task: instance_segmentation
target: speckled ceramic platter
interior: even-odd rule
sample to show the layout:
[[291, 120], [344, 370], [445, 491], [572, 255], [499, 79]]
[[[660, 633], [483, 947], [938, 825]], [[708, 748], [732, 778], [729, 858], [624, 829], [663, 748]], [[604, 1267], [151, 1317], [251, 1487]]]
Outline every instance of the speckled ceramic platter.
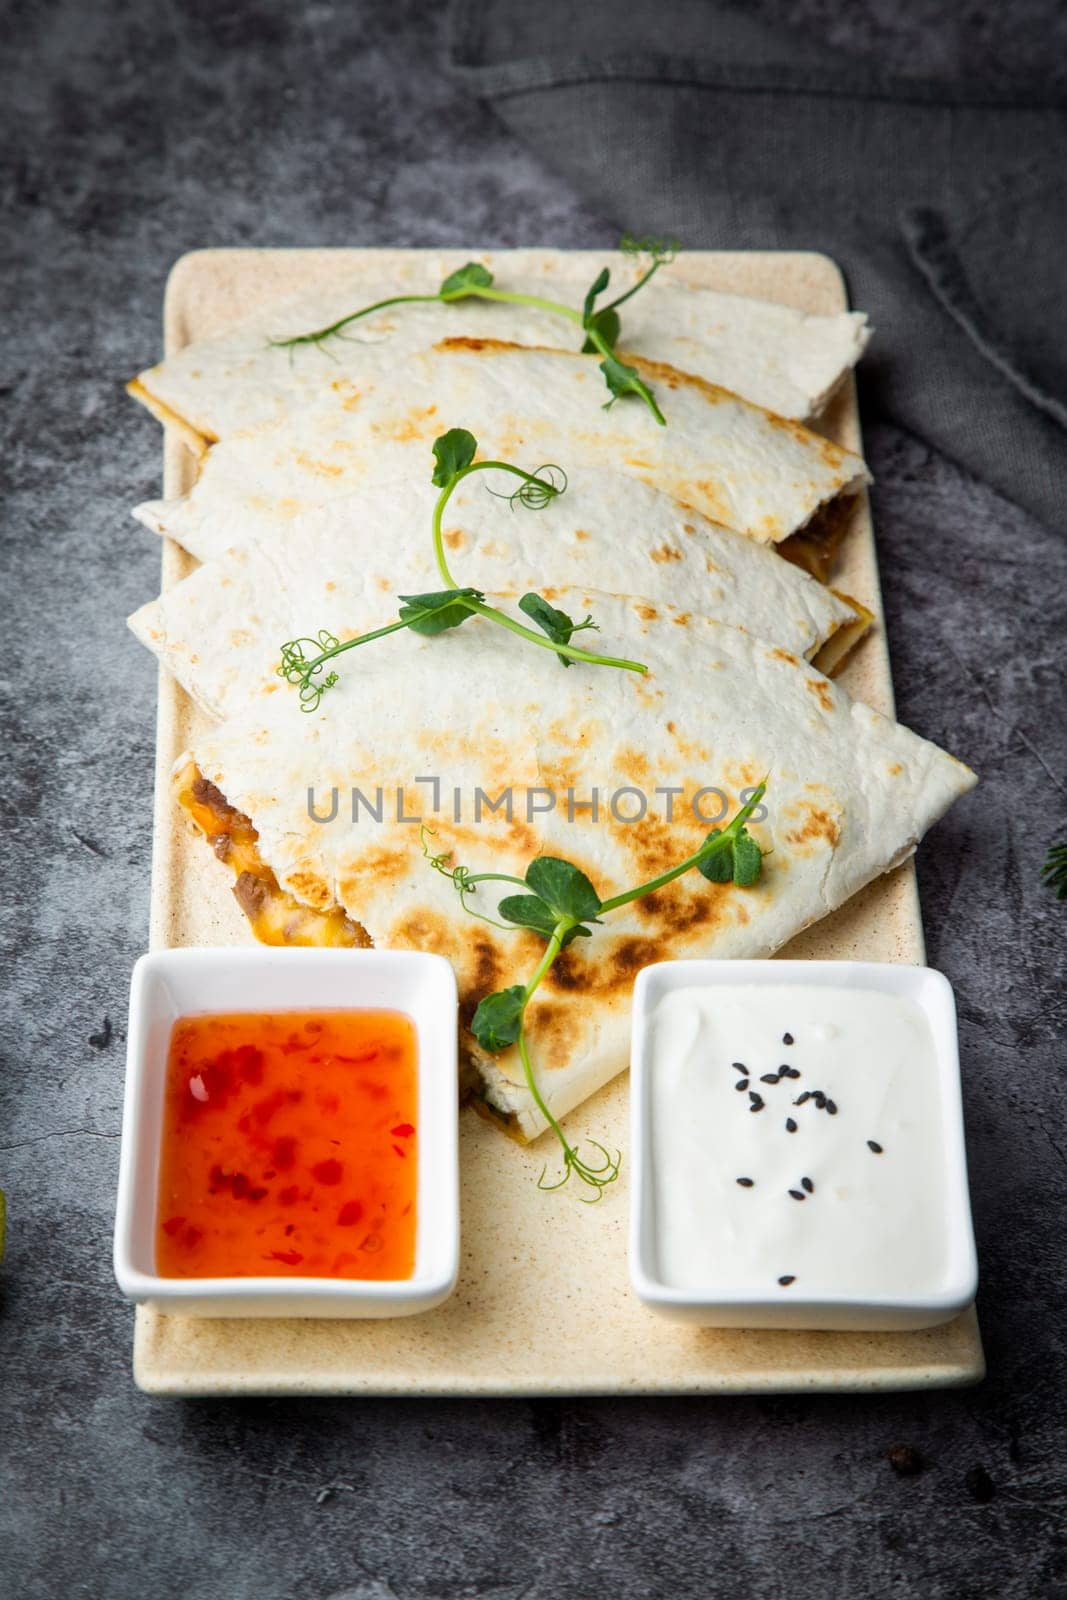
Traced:
[[[136, 1311], [135, 1379], [145, 1391], [187, 1396], [236, 1394], [553, 1395], [592, 1393], [714, 1393], [902, 1389], [967, 1384], [983, 1376], [983, 1356], [974, 1311], [929, 1331], [886, 1334], [715, 1331], [668, 1325], [641, 1306], [627, 1287], [627, 1171], [599, 1205], [588, 1207], [566, 1192], [546, 1196], [535, 1184], [545, 1157], [544, 1147], [521, 1148], [469, 1112], [461, 1118], [463, 1256], [459, 1286], [449, 1302], [430, 1314], [397, 1321], [213, 1320]], [[230, 892], [230, 876], [179, 818], [166, 783], [172, 762], [196, 734], [199, 714], [166, 673], [160, 676], [152, 914], [152, 946], [248, 944], [252, 938]], [[184, 256], [170, 276], [165, 309], [165, 351], [223, 330], [251, 308], [363, 266], [376, 284], [405, 252], [217, 250]], [[924, 949], [914, 870], [908, 863], [786, 947], [792, 957], [922, 962]], [[831, 260], [812, 254], [693, 253], [674, 268], [693, 283], [827, 313], [847, 304], [842, 278]], [[833, 582], [869, 605], [879, 622], [841, 676], [850, 693], [891, 714], [893, 695], [881, 610], [873, 531], [866, 502], [858, 506]], [[623, 1077], [574, 1114], [569, 1125], [627, 1149], [627, 1084]], [[851, 449], [861, 446], [854, 388], [849, 382], [818, 425]], [[188, 490], [196, 463], [176, 438], [167, 436], [164, 490], [170, 497]], [[163, 553], [163, 587], [175, 583], [195, 563], [169, 543]], [[472, 256], [464, 252], [433, 252], [447, 272]], [[603, 263], [603, 253], [587, 253], [590, 279]]]

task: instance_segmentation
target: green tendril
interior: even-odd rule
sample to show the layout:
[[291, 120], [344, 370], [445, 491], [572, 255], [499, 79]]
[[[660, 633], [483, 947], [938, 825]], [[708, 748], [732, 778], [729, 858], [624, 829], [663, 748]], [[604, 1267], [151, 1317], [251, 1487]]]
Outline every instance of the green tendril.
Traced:
[[434, 830], [424, 823], [420, 827], [420, 847], [431, 868], [442, 876], [451, 881], [457, 892], [463, 909], [473, 916], [505, 932], [516, 932], [515, 925], [501, 922], [471, 907], [468, 902], [468, 896], [476, 894], [479, 882], [498, 881], [522, 885], [523, 880], [502, 874], [489, 873], [475, 874], [467, 867], [461, 864], [452, 864], [452, 851], [432, 852], [428, 840], [437, 836]]
[[324, 692], [337, 682], [337, 672], [331, 672], [324, 678], [320, 677], [326, 662], [339, 651], [340, 640], [323, 628], [315, 638], [305, 637], [286, 642], [281, 649], [281, 662], [276, 672], [287, 681], [299, 687], [299, 698], [302, 711], [311, 713], [317, 709]]
[[568, 480], [566, 472], [556, 464], [548, 463], [536, 468], [531, 477], [520, 483], [518, 487], [509, 494], [494, 490], [488, 483], [485, 489], [495, 498], [506, 500], [513, 510], [518, 506], [533, 510], [541, 510], [566, 491]]

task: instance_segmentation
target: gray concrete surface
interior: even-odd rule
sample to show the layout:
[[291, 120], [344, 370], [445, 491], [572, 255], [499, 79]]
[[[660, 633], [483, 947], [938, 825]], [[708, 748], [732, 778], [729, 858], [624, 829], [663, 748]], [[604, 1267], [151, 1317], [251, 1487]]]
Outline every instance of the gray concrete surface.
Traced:
[[[4, 255], [8, 328], [0, 348], [3, 472], [4, 992], [0, 1078], [0, 1182], [9, 1195], [9, 1252], [0, 1274], [0, 1597], [140, 1596], [201, 1600], [379, 1600], [782, 1596], [1034, 1600], [1067, 1594], [1067, 1571], [1055, 1535], [1063, 1520], [1064, 940], [1067, 915], [1036, 882], [1046, 844], [1067, 825], [1064, 720], [1066, 544], [899, 433], [875, 424], [867, 432], [901, 715], [975, 764], [985, 781], [924, 846], [919, 861], [931, 959], [957, 984], [989, 1380], [974, 1391], [929, 1396], [537, 1403], [160, 1402], [136, 1394], [129, 1376], [131, 1317], [111, 1281], [110, 1249], [128, 969], [146, 941], [154, 671], [122, 626], [125, 614], [155, 590], [159, 551], [126, 509], [159, 488], [159, 430], [123, 396], [120, 381], [158, 351], [161, 288], [173, 257], [199, 244], [610, 244], [625, 221], [591, 214], [440, 73], [441, 9], [425, 0], [364, 4], [27, 0], [6, 6]], [[760, 0], [761, 14], [805, 14], [852, 50], [869, 46], [966, 64], [982, 39], [1038, 54], [1048, 43], [1041, 4], [966, 7], [965, 28], [925, 0], [906, 13], [882, 0], [850, 8]], [[899, 1478], [886, 1456], [900, 1442], [921, 1452], [923, 1471]]]

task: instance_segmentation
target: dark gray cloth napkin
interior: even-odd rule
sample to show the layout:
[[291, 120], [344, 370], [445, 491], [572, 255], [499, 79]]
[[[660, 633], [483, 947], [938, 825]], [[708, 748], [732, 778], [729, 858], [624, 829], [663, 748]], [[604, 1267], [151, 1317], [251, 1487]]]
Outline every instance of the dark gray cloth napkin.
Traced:
[[692, 249], [815, 249], [833, 256], [845, 271], [854, 305], [869, 312], [877, 333], [863, 365], [862, 402], [919, 435], [1049, 524], [1067, 530], [1067, 98], [1061, 88], [999, 83], [996, 78], [950, 82], [881, 74], [872, 64], [849, 61], [814, 40], [769, 27], [744, 13], [698, 0], [456, 0], [451, 15], [450, 71], [623, 229], [674, 235]]

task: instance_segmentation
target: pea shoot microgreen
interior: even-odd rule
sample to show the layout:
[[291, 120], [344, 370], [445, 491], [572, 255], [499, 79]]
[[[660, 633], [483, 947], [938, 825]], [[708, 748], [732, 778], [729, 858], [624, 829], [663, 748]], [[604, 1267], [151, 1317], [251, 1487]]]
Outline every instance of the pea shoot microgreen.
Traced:
[[338, 682], [338, 673], [327, 665], [343, 653], [406, 628], [429, 638], [460, 625], [475, 615], [485, 617], [538, 647], [553, 650], [565, 667], [577, 661], [645, 674], [647, 667], [639, 662], [589, 651], [571, 643], [572, 635], [598, 627], [590, 615], [578, 623], [535, 592], [526, 593], [519, 601], [520, 610], [542, 631], [537, 633], [495, 606], [487, 605], [483, 591], [458, 585], [449, 569], [444, 550], [442, 518], [453, 492], [465, 478], [476, 472], [490, 471], [508, 473], [521, 480], [513, 496], [504, 497], [529, 509], [543, 509], [565, 491], [567, 479], [561, 468], [548, 464], [531, 473], [500, 460], [474, 461], [478, 443], [468, 430], [455, 428], [440, 436], [433, 445], [434, 467], [431, 481], [440, 491], [432, 516], [432, 537], [435, 560], [446, 590], [400, 597], [398, 620], [344, 642], [327, 630], [288, 641], [282, 646], [278, 675], [297, 687], [302, 711], [313, 712], [318, 708], [323, 694]]
[[619, 358], [616, 349], [622, 327], [618, 308], [639, 291], [663, 265], [672, 262], [679, 248], [676, 241], [645, 237], [637, 238], [625, 234], [619, 245], [625, 254], [646, 258], [650, 262], [635, 283], [609, 303], [597, 307], [598, 297], [607, 289], [610, 279], [609, 268], [602, 268], [587, 292], [580, 309], [541, 296], [497, 289], [492, 273], [481, 263], [469, 262], [446, 277], [436, 293], [393, 296], [362, 308], [312, 332], [268, 341], [270, 347], [292, 351], [301, 346], [325, 347], [330, 340], [347, 338], [345, 330], [361, 319], [395, 305], [418, 303], [439, 303], [447, 305], [471, 298], [538, 308], [567, 319], [585, 334], [581, 352], [601, 355], [600, 369], [610, 395], [604, 409], [609, 409], [618, 400], [632, 396], [641, 399], [659, 425], [667, 425], [652, 390], [645, 384], [636, 367]]
[[1040, 871], [1040, 879], [1043, 885], [1054, 892], [1058, 900], [1067, 899], [1067, 841], [1050, 847], [1044, 863]]
[[[708, 881], [751, 888], [761, 875], [762, 851], [745, 826], [766, 793], [767, 779], [756, 787], [725, 829], [712, 829], [698, 850], [655, 878], [603, 900], [586, 874], [567, 860], [544, 856], [532, 860], [523, 880], [508, 874], [478, 873], [452, 863], [449, 851], [433, 855], [426, 840], [433, 830], [423, 829], [423, 850], [432, 868], [452, 880], [464, 909], [499, 928], [525, 928], [546, 941], [545, 951], [529, 980], [482, 997], [473, 1016], [470, 1028], [482, 1049], [495, 1055], [514, 1045], [518, 1050], [525, 1082], [538, 1111], [559, 1141], [563, 1154], [563, 1171], [555, 1182], [546, 1182], [547, 1164], [537, 1185], [544, 1190], [558, 1190], [572, 1175], [594, 1192], [585, 1203], [594, 1203], [620, 1172], [621, 1153], [614, 1156], [596, 1140], [587, 1141], [602, 1160], [589, 1161], [571, 1144], [544, 1099], [532, 1067], [525, 1018], [531, 1001], [561, 952], [576, 939], [590, 937], [605, 915], [659, 890], [694, 868]], [[501, 921], [477, 912], [468, 902], [481, 882], [505, 882], [527, 892], [504, 896], [496, 906]]]

